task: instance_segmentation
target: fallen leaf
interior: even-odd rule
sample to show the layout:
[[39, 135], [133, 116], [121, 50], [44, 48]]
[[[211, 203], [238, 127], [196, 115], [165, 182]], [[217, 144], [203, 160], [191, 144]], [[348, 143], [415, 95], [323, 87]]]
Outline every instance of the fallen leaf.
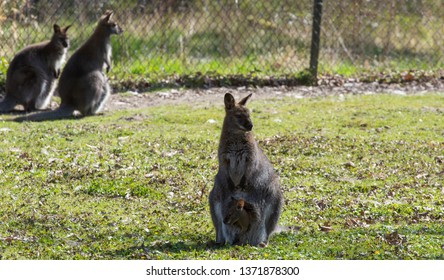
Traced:
[[444, 163], [444, 156], [436, 156], [435, 159], [436, 163]]
[[349, 161], [350, 162], [343, 163], [344, 166], [350, 168], [354, 168], [356, 166], [353, 162]]
[[394, 231], [394, 232], [387, 234], [384, 235], [384, 238], [387, 243], [387, 244], [392, 245], [402, 245], [404, 242], [405, 244], [406, 239], [404, 236], [400, 235], [399, 235], [397, 231]]
[[328, 232], [332, 230], [332, 228], [327, 222], [325, 223], [323, 224], [325, 225], [319, 225], [319, 229], [324, 232]]
[[402, 75], [402, 80], [406, 82], [410, 82], [414, 80], [414, 75], [413, 77], [412, 73], [408, 72], [410, 73], [408, 73], [404, 75]]

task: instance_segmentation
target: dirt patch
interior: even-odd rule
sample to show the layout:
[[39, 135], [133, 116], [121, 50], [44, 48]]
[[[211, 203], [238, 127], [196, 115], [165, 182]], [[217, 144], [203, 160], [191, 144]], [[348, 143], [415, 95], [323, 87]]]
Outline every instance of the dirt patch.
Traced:
[[[444, 93], [444, 79], [437, 79], [432, 82], [424, 82], [396, 83], [391, 84], [375, 82], [371, 83], [355, 82], [351, 80], [344, 82], [339, 85], [328, 85], [312, 86], [302, 86], [290, 87], [286, 86], [272, 87], [240, 87], [230, 88], [226, 87], [202, 89], [164, 89], [152, 92], [138, 92], [132, 91], [113, 93], [105, 106], [105, 111], [124, 110], [149, 107], [161, 105], [194, 104], [201, 106], [218, 104], [223, 105], [223, 97], [226, 92], [231, 92], [237, 98], [243, 97], [253, 92], [253, 99], [271, 99], [287, 97], [297, 98], [338, 96], [351, 95], [376, 94], [383, 93], [401, 95], [424, 94], [430, 92], [440, 92]], [[54, 100], [50, 105], [50, 109], [55, 109], [59, 106]], [[21, 110], [20, 105], [17, 110]], [[0, 96], [0, 101], [3, 97], [4, 96]]]
[[253, 93], [253, 99], [267, 99], [289, 97], [295, 98], [318, 97], [349, 95], [375, 94], [384, 93], [401, 95], [424, 94], [430, 92], [444, 92], [444, 81], [432, 83], [420, 83], [390, 84], [351, 82], [344, 83], [340, 86], [324, 85], [319, 86], [277, 87], [252, 88], [248, 87], [228, 88], [190, 89], [172, 89], [155, 92], [140, 93], [132, 91], [121, 93], [113, 94], [107, 104], [105, 110], [109, 111], [141, 108], [160, 105], [191, 104], [207, 105], [222, 104], [223, 100], [223, 96], [226, 92], [230, 92], [237, 98]]

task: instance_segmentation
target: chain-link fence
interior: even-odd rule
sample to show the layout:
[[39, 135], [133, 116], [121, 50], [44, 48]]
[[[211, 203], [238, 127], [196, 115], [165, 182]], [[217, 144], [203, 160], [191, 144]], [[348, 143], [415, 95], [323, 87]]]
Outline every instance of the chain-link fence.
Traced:
[[392, 0], [388, 1], [380, 0], [353, 0], [331, 1], [325, 0], [322, 27], [320, 60], [321, 72], [328, 70], [334, 72], [340, 72], [355, 67], [362, 71], [425, 69], [435, 70], [444, 68], [444, 0]]
[[[4, 74], [7, 63], [18, 50], [26, 45], [47, 39], [51, 36], [53, 22], [63, 26], [73, 24], [69, 32], [71, 46], [68, 55], [90, 35], [100, 15], [107, 9], [115, 10], [115, 19], [124, 30], [123, 34], [112, 39], [114, 67], [110, 75], [113, 80], [134, 79], [141, 77], [152, 79], [162, 79], [166, 77], [203, 73], [211, 75], [250, 75], [279, 76], [292, 75], [309, 67], [313, 11], [313, 0], [129, 0], [125, 1], [85, 0], [0, 0], [0, 54]], [[324, 0], [321, 35], [321, 45], [319, 61], [321, 73], [353, 74], [359, 71], [379, 71], [383, 69], [409, 69], [413, 68], [430, 69], [444, 68], [444, 2], [440, 0], [342, 0], [338, 1]]]

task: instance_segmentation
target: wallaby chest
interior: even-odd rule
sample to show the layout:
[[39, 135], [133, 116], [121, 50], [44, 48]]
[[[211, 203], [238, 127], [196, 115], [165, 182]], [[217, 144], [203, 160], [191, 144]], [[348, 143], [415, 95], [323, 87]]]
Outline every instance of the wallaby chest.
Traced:
[[111, 60], [111, 55], [112, 51], [111, 50], [111, 46], [109, 42], [108, 41], [105, 47], [105, 59], [106, 63], [109, 63]]
[[244, 143], [237, 142], [233, 142], [228, 144], [221, 154], [223, 166], [227, 169], [227, 172], [230, 178], [233, 183], [235, 188], [244, 188], [241, 185], [242, 179], [245, 175], [248, 166], [251, 159], [252, 152], [249, 146]]
[[54, 66], [54, 68], [57, 72], [57, 70], [61, 69], [62, 65], [65, 61], [66, 57], [67, 49], [65, 49], [63, 50], [61, 55], [55, 59]]

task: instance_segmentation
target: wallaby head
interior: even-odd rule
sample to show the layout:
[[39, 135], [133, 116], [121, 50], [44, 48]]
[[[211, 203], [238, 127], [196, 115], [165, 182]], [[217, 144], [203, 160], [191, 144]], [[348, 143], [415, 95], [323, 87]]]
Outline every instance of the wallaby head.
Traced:
[[230, 93], [226, 93], [224, 98], [225, 108], [226, 114], [224, 123], [230, 126], [230, 130], [234, 132], [237, 131], [244, 132], [252, 130], [253, 126], [250, 116], [249, 110], [245, 106], [247, 102], [252, 95], [252, 94], [248, 95], [238, 102], [236, 104], [234, 97]]
[[245, 211], [244, 209], [244, 205], [245, 203], [243, 199], [239, 199], [237, 200], [232, 197], [229, 205], [227, 214], [224, 218], [223, 222], [226, 224], [232, 225], [239, 221], [243, 211]]
[[106, 11], [102, 16], [100, 19], [98, 26], [98, 28], [99, 28], [109, 34], [109, 35], [114, 34], [118, 34], [122, 33], [123, 30], [121, 28], [116, 22], [111, 19], [114, 12], [112, 11]]
[[70, 25], [64, 28], [61, 28], [59, 25], [55, 24], [53, 25], [54, 33], [52, 39], [53, 42], [57, 45], [61, 46], [62, 50], [64, 48], [68, 48], [69, 44], [69, 40], [67, 34], [67, 30], [72, 26]]

